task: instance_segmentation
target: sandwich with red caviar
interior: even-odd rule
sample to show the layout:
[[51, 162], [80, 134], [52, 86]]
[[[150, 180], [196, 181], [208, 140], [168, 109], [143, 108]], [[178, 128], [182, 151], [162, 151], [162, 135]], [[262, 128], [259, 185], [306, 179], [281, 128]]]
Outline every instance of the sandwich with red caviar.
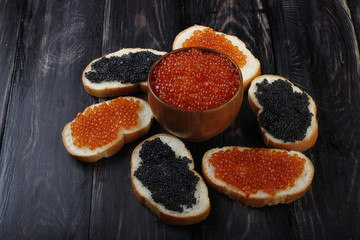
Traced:
[[276, 149], [261, 149], [232, 146], [216, 148], [210, 150], [205, 153], [202, 160], [202, 168], [204, 179], [213, 189], [230, 197], [245, 205], [255, 207], [262, 207], [266, 205], [273, 205], [286, 203], [290, 203], [304, 196], [310, 187], [313, 179], [314, 169], [312, 162], [303, 154], [299, 152]]
[[65, 126], [62, 133], [62, 137], [63, 143], [69, 153], [79, 160], [86, 162], [94, 162], [102, 158], [111, 156], [120, 150], [124, 144], [135, 140], [143, 136], [148, 132], [153, 120], [153, 114], [147, 102], [139, 98], [131, 97], [121, 97], [111, 100], [95, 104], [88, 107], [83, 112], [78, 114], [76, 118]]
[[186, 47], [194, 47], [194, 46], [211, 48], [219, 51], [224, 53], [234, 60], [242, 72], [244, 89], [247, 90], [251, 82], [256, 76], [260, 75], [261, 69], [259, 60], [254, 56], [246, 46], [245, 43], [235, 36], [218, 32], [208, 27], [199, 25], [195, 25], [188, 28], [179, 33], [174, 40], [172, 48], [173, 50]]

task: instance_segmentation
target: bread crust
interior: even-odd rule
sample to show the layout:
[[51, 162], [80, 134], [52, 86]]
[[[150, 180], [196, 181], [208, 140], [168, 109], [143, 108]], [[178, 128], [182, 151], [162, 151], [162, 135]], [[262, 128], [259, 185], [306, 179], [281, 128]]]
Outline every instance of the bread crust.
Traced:
[[[316, 116], [317, 114], [317, 110], [315, 102], [311, 96], [304, 91], [297, 87], [290, 81], [282, 76], [274, 75], [262, 75], [255, 78], [252, 83], [249, 89], [248, 94], [248, 99], [250, 107], [257, 117], [258, 125], [259, 130], [264, 142], [268, 147], [275, 148], [279, 148], [289, 150], [293, 150], [303, 152], [307, 150], [312, 147], [315, 143], [317, 139], [318, 135], [318, 125]], [[271, 81], [278, 79], [281, 79], [290, 83], [293, 87], [294, 91], [303, 92], [309, 97], [310, 106], [309, 107], [310, 112], [313, 114], [311, 121], [311, 125], [308, 129], [305, 138], [301, 140], [293, 142], [285, 142], [280, 139], [277, 139], [263, 128], [260, 123], [260, 114], [263, 110], [263, 108], [257, 100], [255, 93], [257, 89], [256, 84], [263, 81], [265, 78]]]
[[[244, 90], [246, 91], [249, 87], [252, 80], [256, 77], [260, 75], [261, 71], [261, 66], [259, 61], [247, 48], [244, 42], [237, 37], [232, 35], [225, 34], [220, 32], [216, 32], [216, 34], [223, 34], [227, 39], [231, 41], [234, 46], [238, 46], [240, 51], [242, 51], [247, 57], [247, 61], [246, 65], [240, 68], [242, 73]], [[199, 30], [203, 30], [210, 27], [199, 25], [194, 25], [182, 31], [176, 36], [172, 46], [173, 50], [181, 48], [186, 39], [190, 38], [193, 34], [194, 31]]]
[[[300, 198], [305, 195], [309, 188], [312, 182], [314, 174], [314, 168], [312, 162], [303, 154], [299, 152], [295, 151], [291, 151], [276, 149], [270, 149], [273, 151], [284, 151], [290, 154], [296, 154], [300, 157], [306, 160], [304, 170], [301, 176], [296, 180], [293, 188], [288, 188], [284, 190], [278, 192], [274, 195], [271, 195], [263, 191], [248, 196], [243, 192], [237, 188], [226, 183], [219, 179], [215, 178], [214, 173], [212, 166], [208, 161], [212, 154], [220, 151], [230, 149], [234, 147], [242, 151], [250, 148], [235, 146], [228, 146], [221, 148], [215, 148], [208, 151], [204, 154], [202, 161], [202, 166], [203, 176], [208, 185], [215, 190], [220, 193], [224, 194], [233, 199], [245, 205], [253, 207], [262, 207], [266, 205], [288, 204]], [[305, 184], [301, 184], [303, 179]]]
[[[62, 132], [62, 140], [65, 147], [69, 154], [81, 161], [86, 162], [93, 162], [97, 161], [102, 158], [110, 157], [116, 153], [122, 148], [124, 144], [131, 142], [147, 134], [153, 121], [153, 114], [148, 103], [144, 100], [139, 98], [133, 97], [123, 97], [129, 99], [133, 99], [136, 101], [140, 101], [141, 108], [138, 113], [139, 117], [138, 125], [128, 130], [122, 128], [118, 134], [118, 138], [103, 147], [92, 150], [86, 147], [79, 148], [73, 144], [73, 138], [71, 134], [70, 122], [66, 124]], [[99, 103], [90, 106], [87, 108], [93, 107], [99, 104]], [[108, 102], [113, 100], [109, 100]]]
[[82, 76], [82, 81], [85, 89], [87, 93], [93, 96], [98, 97], [115, 97], [127, 95], [141, 90], [147, 93], [148, 90], [147, 81], [139, 83], [125, 83], [115, 82], [93, 83], [85, 77], [86, 72], [91, 71], [91, 65], [95, 62], [104, 57], [119, 56], [126, 54], [144, 51], [148, 51], [156, 54], [163, 55], [167, 52], [162, 51], [158, 51], [153, 49], [141, 48], [123, 48], [116, 52], [111, 53], [99, 58], [95, 59], [88, 64], [84, 70]]
[[[163, 221], [168, 224], [173, 225], [189, 225], [197, 223], [205, 219], [209, 215], [210, 209], [210, 201], [208, 195], [207, 187], [200, 174], [194, 170], [194, 162], [192, 156], [190, 152], [180, 140], [173, 136], [166, 134], [157, 134], [145, 140], [138, 145], [134, 150], [132, 154], [131, 163], [130, 161], [131, 173], [132, 187], [135, 195], [138, 200], [152, 211]], [[137, 162], [140, 162], [138, 155], [140, 151], [143, 144], [147, 141], [157, 138], [158, 136], [162, 141], [166, 141], [166, 139], [171, 139], [184, 146], [183, 151], [180, 155], [182, 156], [186, 156], [192, 161], [189, 165], [189, 169], [195, 173], [199, 178], [197, 189], [201, 188], [201, 199], [205, 202], [204, 206], [195, 213], [188, 213], [181, 214], [174, 211], [167, 210], [162, 204], [158, 204], [152, 199], [151, 195], [145, 196], [143, 188], [147, 188], [133, 175], [137, 168]], [[174, 151], [178, 154], [180, 153]]]

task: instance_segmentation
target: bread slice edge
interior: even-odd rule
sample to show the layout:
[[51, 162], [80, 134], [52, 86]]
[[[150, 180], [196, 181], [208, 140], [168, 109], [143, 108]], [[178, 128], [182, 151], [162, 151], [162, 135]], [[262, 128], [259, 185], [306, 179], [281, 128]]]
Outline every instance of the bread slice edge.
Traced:
[[[194, 170], [194, 162], [191, 154], [182, 141], [172, 135], [164, 134], [157, 134], [141, 142], [134, 150], [131, 159], [131, 177], [133, 190], [135, 195], [139, 201], [150, 209], [164, 222], [171, 225], [188, 225], [197, 223], [205, 219], [209, 215], [210, 209], [210, 200], [209, 200], [207, 187], [200, 174]], [[195, 205], [190, 208], [184, 208], [184, 212], [181, 213], [167, 209], [161, 204], [155, 202], [151, 197], [151, 193], [134, 175], [135, 172], [141, 164], [141, 160], [139, 154], [143, 144], [148, 141], [159, 137], [164, 142], [168, 144], [175, 152], [177, 156], [187, 156], [192, 162], [188, 165], [190, 170], [194, 172], [199, 177], [199, 181], [197, 185], [197, 189], [195, 193], [197, 201]]]
[[[150, 107], [148, 103], [144, 100], [139, 98], [133, 97], [123, 97], [127, 99], [132, 99], [140, 102], [141, 108], [138, 113], [138, 125], [128, 130], [122, 127], [118, 134], [118, 138], [104, 146], [96, 149], [92, 150], [86, 147], [79, 148], [73, 144], [73, 138], [71, 134], [71, 130], [70, 125], [74, 120], [66, 124], [62, 132], [62, 140], [65, 147], [69, 154], [81, 161], [86, 162], [94, 162], [102, 158], [110, 157], [116, 153], [122, 148], [124, 144], [135, 140], [147, 134], [151, 126], [154, 117]], [[95, 103], [87, 108], [92, 108], [102, 103]], [[113, 101], [110, 100], [106, 102]]]
[[[277, 75], [262, 75], [255, 78], [252, 82], [249, 88], [248, 93], [248, 99], [250, 107], [257, 117], [258, 125], [261, 136], [264, 142], [268, 147], [275, 148], [279, 148], [288, 150], [292, 150], [302, 152], [306, 151], [314, 145], [317, 139], [318, 135], [317, 108], [315, 102], [311, 96], [306, 92], [302, 90], [287, 79], [281, 76]], [[309, 105], [308, 109], [313, 115], [311, 119], [311, 123], [306, 132], [305, 138], [294, 142], [285, 142], [282, 140], [277, 138], [264, 129], [260, 122], [259, 118], [260, 114], [263, 110], [263, 106], [259, 103], [255, 94], [257, 90], [256, 84], [261, 82], [266, 78], [270, 83], [278, 79], [280, 79], [290, 83], [292, 86], [294, 91], [306, 94], [309, 98]]]
[[218, 192], [224, 194], [233, 199], [245, 205], [253, 207], [261, 207], [268, 205], [287, 204], [293, 202], [298, 199], [305, 195], [309, 188], [312, 182], [314, 174], [314, 167], [310, 159], [300, 152], [294, 151], [289, 151], [281, 149], [269, 149], [275, 151], [284, 151], [292, 155], [296, 154], [300, 157], [306, 160], [304, 166], [304, 170], [301, 176], [295, 181], [294, 186], [278, 192], [274, 195], [269, 194], [263, 191], [260, 191], [255, 194], [248, 196], [242, 191], [234, 186], [232, 186], [225, 182], [215, 177], [215, 171], [209, 160], [212, 155], [213, 154], [220, 151], [231, 149], [235, 147], [242, 151], [251, 148], [236, 146], [228, 146], [220, 148], [215, 148], [211, 149], [204, 154], [202, 161], [202, 169], [204, 178], [208, 185], [214, 189]]
[[126, 54], [140, 52], [144, 51], [148, 51], [158, 55], [163, 55], [167, 52], [146, 48], [123, 48], [117, 51], [95, 59], [88, 64], [84, 70], [82, 76], [82, 81], [85, 89], [87, 93], [93, 96], [98, 97], [115, 97], [127, 95], [137, 92], [141, 90], [147, 92], [148, 90], [147, 81], [143, 82], [133, 83], [123, 83], [116, 81], [108, 82], [94, 83], [85, 77], [86, 72], [91, 71], [92, 69], [91, 65], [95, 62], [104, 57], [108, 58], [114, 56], [121, 56]]

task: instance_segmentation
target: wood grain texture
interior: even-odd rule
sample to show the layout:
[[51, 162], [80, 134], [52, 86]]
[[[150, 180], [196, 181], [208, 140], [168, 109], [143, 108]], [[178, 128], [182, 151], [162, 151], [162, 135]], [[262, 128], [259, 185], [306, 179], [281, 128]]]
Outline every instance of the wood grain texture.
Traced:
[[104, 13], [103, 47], [103, 52], [106, 53], [113, 52], [125, 47], [131, 48], [134, 47], [151, 48], [156, 50], [165, 51], [170, 51], [172, 42], [177, 33], [179, 21], [181, 22], [183, 5], [180, 1], [146, 1], [142, 0], [132, 1], [110, 1], [112, 0], [106, 2]]
[[[357, 39], [357, 43], [359, 47], [360, 41], [360, 24], [359, 26], [360, 20], [360, 6], [356, 0], [349, 0], [348, 3], [348, 11], [350, 11], [351, 16], [351, 20], [353, 24], [355, 31]], [[360, 67], [360, 63], [358, 63], [359, 68]]]
[[313, 161], [315, 168], [315, 175], [312, 187], [309, 194], [301, 201], [295, 202], [294, 207], [295, 219], [297, 228], [295, 237], [299, 239], [354, 238], [359, 235], [359, 215], [358, 210], [360, 205], [359, 198], [359, 162], [358, 158], [359, 150], [359, 101], [354, 101], [359, 93], [359, 50], [349, 8], [346, 2], [328, 1], [318, 1], [309, 3], [305, 1], [275, 1], [268, 4], [272, 21], [273, 38], [277, 73], [286, 77], [313, 96], [318, 108], [319, 136], [317, 144], [306, 153]]
[[[209, 26], [216, 30], [230, 34], [235, 35], [240, 38], [260, 61], [262, 66], [262, 72], [274, 72], [272, 45], [270, 28], [266, 12], [266, 5], [259, 1], [204, 1], [200, 3], [194, 3], [187, 5], [185, 12], [191, 12], [191, 9], [206, 9], [207, 13], [211, 12], [214, 14], [194, 15], [194, 17], [188, 18], [189, 26], [197, 24]], [[235, 238], [242, 239], [252, 238], [252, 236], [256, 236], [258, 232], [262, 232], [265, 239], [287, 239], [291, 238], [291, 232], [292, 222], [289, 218], [290, 216], [290, 209], [288, 205], [276, 206], [276, 210], [273, 208], [266, 207], [259, 210], [247, 207], [240, 204], [220, 194], [209, 188], [209, 195], [212, 205], [212, 209], [208, 218], [202, 223], [210, 230], [206, 231], [194, 230], [196, 238], [211, 239], [231, 239]], [[254, 147], [263, 147], [264, 145], [259, 134], [256, 122], [256, 118], [248, 105], [246, 92], [244, 99], [239, 115], [233, 124], [225, 131], [207, 142], [189, 145], [190, 151], [193, 153], [196, 165], [196, 169], [200, 169], [201, 161], [203, 155], [208, 149], [230, 145], [236, 145]]]
[[1, 8], [0, 9], [0, 33], [1, 31], [0, 39], [1, 53], [2, 57], [0, 59], [0, 72], [2, 73], [0, 76], [0, 97], [0, 136], [2, 139], [7, 110], [8, 102], [10, 94], [13, 78], [14, 80], [14, 72], [16, 59], [18, 55], [17, 48], [19, 38], [21, 38], [21, 30], [23, 27], [23, 21], [22, 17], [23, 11], [24, 6], [22, 5], [22, 1], [15, 2], [13, 1], [0, 1]]
[[29, 1], [24, 3], [22, 12], [23, 24], [18, 42], [15, 76], [9, 103], [1, 153], [0, 170], [0, 190], [0, 235], [7, 239], [31, 239], [82, 238], [87, 237], [90, 213], [92, 166], [79, 163], [68, 155], [61, 142], [61, 132], [66, 122], [71, 121], [82, 108], [95, 100], [86, 94], [82, 87], [81, 78], [82, 69], [88, 64], [83, 60], [92, 57], [90, 50], [95, 46], [93, 35], [94, 22], [89, 21], [99, 13], [97, 5], [89, 5], [85, 8], [80, 2], [49, 3], [42, 1]]
[[[353, 0], [298, 0], [245, 0], [177, 1], [113, 0], [88, 2], [80, 1], [0, 1], [0, 43], [2, 47], [0, 57], [0, 97], [1, 148], [0, 153], [0, 239], [255, 239], [360, 239], [360, 189], [358, 185], [360, 178], [360, 64], [359, 53], [360, 23], [360, 2]], [[185, 227], [175, 227], [164, 224], [146, 207], [138, 202], [133, 193], [130, 176], [130, 159], [133, 150], [145, 137], [127, 145], [113, 156], [93, 164], [82, 163], [72, 158], [66, 151], [61, 141], [61, 132], [64, 126], [89, 105], [102, 100], [89, 96], [82, 87], [81, 72], [91, 60], [124, 47], [139, 47], [170, 51], [175, 36], [184, 29], [195, 24], [200, 24], [239, 37], [261, 62], [262, 73], [282, 75], [310, 94], [316, 102], [318, 109], [319, 137], [316, 145], [305, 153], [313, 162], [315, 169], [314, 181], [308, 193], [302, 198], [291, 204], [274, 206], [257, 209], [244, 206], [211, 189], [209, 195], [212, 207], [209, 217], [199, 224]], [[201, 160], [204, 153], [211, 148], [232, 145], [251, 147], [264, 147], [257, 126], [256, 118], [249, 106], [246, 93], [238, 116], [232, 125], [220, 135], [201, 143], [184, 142], [193, 155], [196, 170], [201, 173]], [[155, 121], [146, 137], [166, 131]], [[138, 93], [134, 95], [146, 99], [146, 94]]]
[[[122, 239], [151, 239], [164, 238], [189, 239], [191, 236], [189, 229], [177, 229], [165, 225], [151, 212], [144, 206], [140, 204], [133, 193], [130, 176], [130, 160], [132, 151], [138, 143], [145, 138], [142, 138], [134, 142], [126, 145], [119, 152], [109, 159], [104, 159], [97, 163], [94, 169], [94, 175], [90, 227], [90, 238], [97, 239], [106, 239], [116, 237]], [[170, 51], [172, 41], [171, 32], [174, 37], [176, 33], [176, 29], [172, 29], [181, 8], [176, 1], [169, 5], [168, 1], [107, 1], [105, 5], [103, 18], [104, 22], [102, 35], [103, 41], [102, 50], [104, 54], [124, 48], [138, 47], [145, 48], [150, 48], [163, 51]], [[161, 131], [159, 125], [154, 124], [149, 134]], [[146, 98], [145, 94], [140, 93], [135, 96]], [[160, 224], [160, 228], [154, 228], [154, 224]], [[133, 226], [142, 226], [140, 229]]]

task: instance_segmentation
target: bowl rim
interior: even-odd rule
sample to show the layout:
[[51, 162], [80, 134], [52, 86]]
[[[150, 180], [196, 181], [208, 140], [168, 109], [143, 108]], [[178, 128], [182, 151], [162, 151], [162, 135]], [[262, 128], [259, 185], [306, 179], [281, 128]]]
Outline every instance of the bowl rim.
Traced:
[[[238, 95], [239, 94], [244, 94], [243, 78], [241, 69], [239, 67], [233, 59], [226, 54], [222, 52], [215, 49], [204, 47], [196, 46], [192, 46], [194, 47], [188, 47], [176, 49], [166, 53], [166, 54], [162, 55], [158, 60], [154, 62], [149, 71], [148, 76], [147, 82], [148, 86], [149, 94], [151, 93], [158, 101], [170, 108], [185, 112], [196, 112], [194, 113], [203, 112], [207, 112], [216, 111], [235, 99]], [[226, 57], [230, 60], [237, 70], [239, 74], [240, 78], [240, 83], [238, 88], [235, 94], [224, 103], [214, 108], [207, 109], [201, 110], [189, 110], [176, 107], [169, 104], [160, 99], [153, 91], [150, 83], [152, 74], [153, 71], [158, 64], [160, 62], [165, 58], [170, 55], [177, 52], [186, 51], [190, 50], [191, 49], [198, 49], [202, 51], [214, 53], [220, 55], [222, 55]]]

